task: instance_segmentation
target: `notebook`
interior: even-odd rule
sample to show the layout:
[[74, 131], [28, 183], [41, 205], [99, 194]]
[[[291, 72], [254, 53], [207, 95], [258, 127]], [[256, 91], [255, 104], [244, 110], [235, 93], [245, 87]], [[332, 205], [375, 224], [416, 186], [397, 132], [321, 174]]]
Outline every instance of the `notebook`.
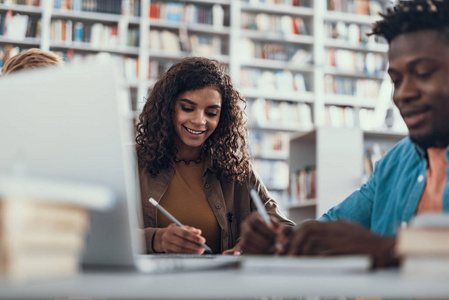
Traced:
[[46, 179], [57, 179], [99, 184], [109, 187], [116, 196], [116, 204], [109, 212], [92, 211], [91, 228], [86, 240], [86, 248], [83, 258], [84, 266], [109, 266], [131, 268], [141, 271], [156, 272], [208, 269], [216, 267], [233, 266], [239, 263], [240, 258], [236, 256], [173, 256], [144, 255], [142, 223], [134, 142], [133, 114], [129, 99], [129, 88], [123, 78], [119, 62], [115, 60], [102, 58], [75, 65], [68, 65], [64, 68], [47, 68], [9, 74], [0, 79], [0, 89], [2, 93], [0, 100], [0, 135], [2, 139], [0, 150], [0, 172], [8, 176], [36, 176]]

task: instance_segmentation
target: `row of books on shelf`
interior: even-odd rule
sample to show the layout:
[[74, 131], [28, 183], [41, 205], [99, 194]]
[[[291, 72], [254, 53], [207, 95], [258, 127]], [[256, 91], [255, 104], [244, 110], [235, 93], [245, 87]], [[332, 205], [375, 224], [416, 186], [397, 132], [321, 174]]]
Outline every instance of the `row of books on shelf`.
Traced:
[[357, 79], [349, 77], [343, 77], [326, 74], [324, 77], [324, 92], [327, 94], [348, 95], [355, 96], [360, 100], [364, 98], [377, 99], [379, 95], [379, 91], [381, 87], [381, 82], [377, 80], [367, 79]]
[[284, 132], [277, 132], [273, 133], [267, 132], [250, 130], [250, 150], [253, 156], [264, 156], [276, 158], [276, 157], [283, 158], [288, 157], [289, 149], [289, 144], [290, 138], [288, 133]]
[[173, 60], [165, 59], [150, 59], [149, 66], [149, 79], [158, 79], [160, 75], [164, 73], [166, 71], [172, 66], [174, 62]]
[[293, 91], [302, 92], [306, 92], [307, 90], [306, 84], [304, 76], [300, 73], [293, 73], [289, 71], [275, 71], [263, 70], [255, 68], [241, 68], [240, 76], [241, 80], [241, 86], [245, 88], [256, 88], [262, 91], [268, 91], [295, 92]]
[[299, 0], [242, 0], [240, 1], [245, 2], [251, 4], [273, 4], [282, 5], [299, 6], [304, 5], [304, 2], [308, 2], [309, 1]]
[[[101, 53], [98, 55], [106, 55], [114, 57], [121, 62], [121, 66], [123, 70], [124, 75], [127, 80], [137, 80], [138, 76], [138, 66], [139, 60], [135, 57], [131, 57], [115, 54], [105, 53]], [[65, 62], [70, 63], [76, 63], [88, 60], [92, 57], [96, 56], [99, 54], [77, 53], [72, 49], [68, 49], [65, 51], [52, 51], [56, 54], [62, 58]], [[2, 67], [4, 62], [5, 62], [10, 58], [22, 51], [28, 50], [25, 48], [19, 48], [18, 46], [7, 45], [3, 46], [0, 46], [0, 68]]]
[[295, 103], [283, 101], [271, 101], [259, 98], [248, 102], [247, 110], [249, 123], [251, 124], [264, 126], [270, 124], [275, 124], [292, 126], [295, 125], [300, 126], [299, 130], [302, 128], [308, 128], [313, 126], [311, 108], [308, 104], [302, 103]]
[[[357, 110], [352, 107], [348, 106], [344, 107], [331, 105], [325, 107], [325, 125], [333, 127], [347, 127], [351, 128], [355, 127], [359, 127], [363, 129], [371, 129], [368, 127], [373, 126], [374, 110], [361, 109]], [[360, 116], [356, 117], [357, 112]]]
[[102, 13], [117, 14], [121, 14], [126, 11], [126, 15], [131, 15], [138, 16], [140, 8], [140, 0], [129, 0], [125, 1], [119, 0], [53, 0], [53, 8], [57, 9], [79, 11], [85, 11]]
[[70, 44], [73, 42], [80, 42], [89, 43], [92, 47], [99, 48], [116, 48], [126, 46], [130, 46], [139, 47], [139, 28], [128, 27], [126, 23], [119, 22], [118, 26], [107, 25], [102, 23], [90, 23], [74, 22], [71, 20], [62, 20], [59, 19], [51, 21], [50, 30], [50, 40], [61, 43]]
[[139, 77], [139, 59], [134, 57], [130, 57], [122, 56], [121, 59], [123, 71], [124, 75], [127, 80], [132, 81], [137, 80]]
[[302, 202], [309, 201], [316, 198], [316, 166], [308, 166], [304, 168], [290, 174], [289, 189], [289, 197], [292, 203], [296, 202]]
[[0, 2], [1, 4], [10, 5], [18, 5], [35, 6], [40, 6], [40, 0], [1, 0]]
[[149, 17], [152, 19], [158, 19], [175, 22], [181, 22], [187, 24], [205, 24], [212, 25], [216, 28], [221, 28], [224, 26], [229, 26], [229, 16], [224, 16], [230, 12], [225, 12], [222, 6], [218, 4], [215, 4], [211, 6], [188, 4], [177, 2], [151, 2], [149, 9]]
[[372, 26], [353, 23], [348, 23], [341, 21], [336, 22], [326, 22], [324, 26], [325, 35], [329, 38], [347, 41], [352, 45], [363, 44], [377, 44], [376, 38], [373, 36], [367, 36], [367, 34], [371, 32]]
[[23, 40], [29, 37], [39, 37], [41, 32], [41, 21], [39, 17], [33, 17], [26, 15], [19, 14], [15, 14], [10, 10], [6, 12], [0, 13], [0, 35], [10, 39], [19, 40]]
[[149, 48], [153, 50], [162, 51], [166, 53], [178, 53], [182, 51], [187, 52], [191, 52], [197, 55], [203, 56], [218, 55], [222, 54], [222, 39], [218, 36], [214, 35], [196, 34], [189, 33], [185, 30], [180, 30], [177, 32], [166, 30], [155, 30], [151, 29], [149, 33]]
[[377, 53], [356, 51], [341, 49], [337, 49], [331, 48], [326, 50], [326, 61], [327, 65], [335, 67], [339, 70], [343, 72], [349, 72], [370, 75], [374, 76], [378, 76], [383, 73], [386, 67], [386, 60], [383, 54]]
[[254, 58], [275, 60], [289, 62], [293, 66], [299, 67], [305, 64], [310, 62], [312, 58], [311, 52], [294, 45], [274, 43], [256, 41], [246, 38], [242, 38], [239, 48], [241, 49], [239, 51], [241, 59], [252, 59]]
[[307, 31], [306, 26], [302, 18], [286, 15], [271, 15], [264, 13], [258, 13], [242, 12], [241, 17], [241, 25], [243, 29], [248, 29], [255, 30], [266, 33], [270, 33], [279, 34], [283, 36], [294, 35], [307, 35], [308, 29]]
[[328, 10], [333, 11], [337, 11], [357, 14], [364, 15], [378, 16], [379, 13], [382, 12], [382, 6], [380, 1], [376, 0], [327, 0], [327, 6]]
[[364, 130], [388, 130], [393, 132], [406, 133], [407, 131], [406, 126], [397, 109], [389, 109], [385, 111], [363, 108], [355, 108], [348, 106], [345, 107], [341, 106], [329, 105], [325, 107], [325, 126], [339, 127], [360, 128]]
[[136, 57], [131, 57], [124, 55], [114, 54], [103, 52], [93, 54], [79, 53], [74, 53], [73, 49], [69, 49], [65, 52], [52, 51], [54, 52], [62, 57], [68, 63], [77, 63], [88, 60], [95, 56], [102, 55], [110, 56], [116, 59], [120, 62], [121, 69], [124, 76], [126, 80], [131, 81], [129, 82], [138, 80], [139, 76], [139, 59]]
[[255, 170], [259, 175], [262, 181], [269, 189], [288, 189], [289, 173], [288, 164], [284, 161], [263, 160], [259, 159], [255, 159], [253, 162], [253, 166]]

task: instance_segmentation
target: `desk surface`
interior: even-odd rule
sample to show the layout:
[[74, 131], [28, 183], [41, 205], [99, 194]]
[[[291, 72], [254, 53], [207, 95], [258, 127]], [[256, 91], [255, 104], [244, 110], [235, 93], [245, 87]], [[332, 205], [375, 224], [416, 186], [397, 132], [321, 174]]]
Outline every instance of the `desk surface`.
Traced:
[[132, 299], [142, 298], [153, 299], [190, 299], [194, 298], [221, 299], [252, 299], [264, 297], [278, 297], [295, 298], [305, 296], [336, 297], [430, 298], [449, 298], [449, 285], [446, 278], [436, 280], [432, 279], [415, 278], [403, 276], [397, 269], [393, 269], [378, 271], [351, 271], [325, 270], [321, 269], [315, 271], [281, 267], [243, 267], [242, 268], [204, 271], [200, 272], [186, 272], [174, 274], [140, 274], [136, 272], [119, 272], [91, 271], [70, 278], [47, 281], [42, 281], [23, 283], [10, 283], [0, 280], [0, 299], [25, 299], [86, 298], [109, 298]]

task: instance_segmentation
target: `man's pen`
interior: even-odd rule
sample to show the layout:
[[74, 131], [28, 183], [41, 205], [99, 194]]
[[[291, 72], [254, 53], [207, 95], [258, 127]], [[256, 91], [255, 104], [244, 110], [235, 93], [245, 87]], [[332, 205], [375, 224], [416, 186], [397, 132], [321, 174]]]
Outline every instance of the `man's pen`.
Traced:
[[[264, 221], [267, 225], [269, 227], [271, 227], [271, 223], [270, 218], [266, 210], [264, 205], [261, 200], [257, 192], [253, 187], [249, 187], [250, 189], [250, 195], [252, 199], [256, 206], [258, 212], [261, 216]], [[283, 247], [281, 243], [278, 241], [276, 241], [275, 247], [278, 252], [278, 253], [282, 251]]]
[[[188, 229], [186, 227], [175, 218], [166, 210], [154, 199], [153, 198], [149, 198], [149, 202], [153, 205], [158, 209], [166, 216], [177, 225], [182, 228], [184, 229]], [[200, 245], [208, 252], [211, 253], [213, 253], [211, 249], [205, 244]]]

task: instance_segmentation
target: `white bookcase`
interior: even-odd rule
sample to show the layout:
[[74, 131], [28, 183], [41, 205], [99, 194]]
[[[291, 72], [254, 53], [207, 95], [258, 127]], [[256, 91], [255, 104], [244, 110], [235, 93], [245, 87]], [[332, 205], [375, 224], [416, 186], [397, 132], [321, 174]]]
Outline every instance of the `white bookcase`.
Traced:
[[[387, 0], [300, 0], [124, 0], [120, 1], [88, 0], [41, 0], [39, 6], [24, 5], [40, 2], [36, 0], [0, 0], [0, 15], [3, 19], [9, 10], [14, 15], [28, 15], [30, 19], [40, 19], [38, 36], [22, 37], [0, 35], [0, 48], [9, 44], [23, 48], [39, 47], [45, 50], [58, 51], [76, 59], [82, 56], [103, 52], [122, 57], [124, 73], [130, 88], [132, 108], [137, 115], [158, 75], [169, 67], [175, 60], [185, 56], [196, 55], [214, 58], [228, 65], [230, 74], [235, 84], [247, 101], [248, 124], [251, 132], [251, 147], [255, 166], [269, 189], [286, 210], [291, 204], [288, 199], [289, 174], [295, 172], [298, 165], [294, 164], [298, 156], [308, 157], [332, 154], [321, 150], [326, 144], [325, 126], [362, 128], [371, 132], [385, 131], [384, 114], [389, 106], [390, 84], [383, 74], [386, 67], [386, 45], [364, 37], [362, 31], [369, 27], [378, 17], [372, 16], [374, 10], [386, 6]], [[363, 166], [363, 155], [376, 141], [382, 145], [398, 141], [396, 134], [359, 133], [363, 136], [352, 157], [361, 157], [359, 163]], [[108, 40], [102, 43], [86, 38], [80, 41], [67, 40], [71, 27], [74, 40], [74, 27], [84, 25], [85, 34], [111, 33]], [[122, 3], [125, 14], [102, 13], [63, 8], [67, 6], [90, 9], [108, 3]], [[313, 217], [326, 205], [321, 199], [301, 204], [294, 211], [310, 210]], [[317, 183], [326, 181], [319, 170], [324, 158], [310, 160], [317, 166]], [[313, 135], [315, 147], [301, 146], [300, 152], [293, 148], [305, 141], [309, 142]], [[297, 137], [318, 127], [314, 134]], [[346, 147], [356, 142], [350, 137]], [[359, 186], [363, 176], [357, 172]], [[355, 14], [356, 9], [368, 15]], [[178, 16], [187, 15], [187, 21]], [[295, 137], [290, 144], [290, 135]]]
[[[371, 157], [363, 157], [367, 150], [375, 145], [386, 152], [407, 135], [392, 132], [364, 131], [359, 128], [343, 128], [319, 127], [314, 130], [304, 134], [299, 134], [291, 137], [289, 165], [292, 171], [301, 170], [311, 166], [315, 166], [315, 190], [313, 198], [304, 197], [298, 200], [298, 181], [293, 179], [290, 189], [291, 201], [289, 207], [289, 215], [295, 222], [318, 217], [343, 200], [362, 185], [366, 179], [364, 164], [366, 159], [371, 159]], [[310, 179], [305, 182], [310, 190]], [[380, 157], [372, 157], [377, 161]]]

